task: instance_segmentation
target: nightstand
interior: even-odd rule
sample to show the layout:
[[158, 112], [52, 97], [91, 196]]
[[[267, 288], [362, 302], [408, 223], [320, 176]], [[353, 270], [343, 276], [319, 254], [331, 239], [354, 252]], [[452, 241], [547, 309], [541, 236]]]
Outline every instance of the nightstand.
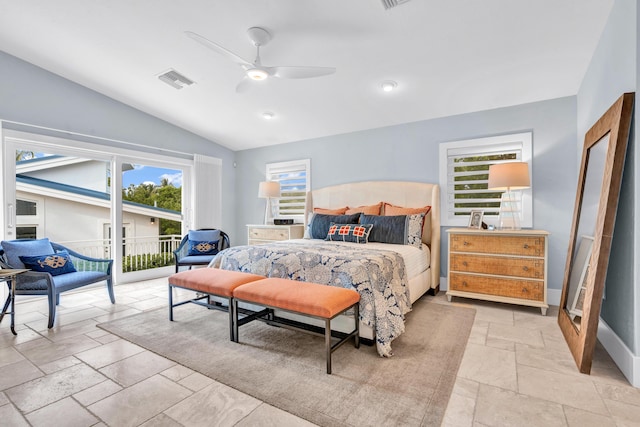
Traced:
[[247, 224], [248, 236], [248, 243], [249, 245], [273, 242], [278, 241], [303, 238], [304, 232], [304, 224], [280, 225], [272, 225], [274, 224], [261, 225]]
[[547, 313], [547, 276], [548, 232], [540, 230], [485, 230], [458, 228], [448, 229], [449, 239], [449, 248], [448, 285], [447, 297], [449, 301], [454, 296], [539, 307], [543, 316]]

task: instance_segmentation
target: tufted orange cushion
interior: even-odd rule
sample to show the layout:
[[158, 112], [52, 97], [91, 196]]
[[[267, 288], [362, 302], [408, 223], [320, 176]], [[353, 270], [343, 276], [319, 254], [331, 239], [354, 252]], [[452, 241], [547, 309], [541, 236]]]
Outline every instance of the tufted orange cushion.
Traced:
[[314, 208], [313, 211], [315, 213], [330, 215], [344, 215], [346, 210], [347, 210], [347, 206], [342, 208], [329, 209], [321, 208]]
[[182, 272], [171, 275], [168, 280], [170, 284], [181, 287], [210, 294], [227, 297], [231, 297], [235, 288], [243, 284], [263, 279], [265, 279], [265, 276], [227, 270], [223, 270], [216, 268], [201, 268]]
[[380, 211], [382, 206], [382, 202], [373, 205], [354, 207], [347, 207], [346, 212], [344, 213], [348, 214], [363, 213], [367, 215], [380, 215]]
[[234, 290], [233, 296], [238, 299], [304, 314], [329, 319], [350, 307], [361, 300], [357, 291], [349, 289], [279, 278], [268, 278], [241, 285]]

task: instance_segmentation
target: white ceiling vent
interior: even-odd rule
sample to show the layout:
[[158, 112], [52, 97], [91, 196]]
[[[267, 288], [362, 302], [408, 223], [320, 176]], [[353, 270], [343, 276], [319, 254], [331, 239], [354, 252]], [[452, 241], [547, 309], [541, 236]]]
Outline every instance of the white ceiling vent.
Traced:
[[397, 6], [404, 3], [408, 2], [410, 0], [382, 0], [382, 1], [384, 8], [388, 10], [389, 9]]
[[157, 76], [160, 80], [177, 89], [181, 89], [185, 86], [191, 85], [195, 82], [176, 71], [171, 69]]

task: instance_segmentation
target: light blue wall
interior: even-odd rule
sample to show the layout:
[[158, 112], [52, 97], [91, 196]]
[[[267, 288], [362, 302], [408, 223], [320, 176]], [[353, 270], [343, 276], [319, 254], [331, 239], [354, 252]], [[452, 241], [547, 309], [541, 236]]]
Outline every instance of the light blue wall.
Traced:
[[[635, 92], [638, 83], [637, 64], [637, 45], [638, 33], [636, 22], [637, 6], [635, 0], [616, 0], [596, 50], [594, 54], [577, 96], [578, 128], [578, 154], [582, 151], [583, 137], [591, 125], [625, 92]], [[638, 255], [634, 249], [638, 237], [634, 219], [637, 193], [636, 189], [637, 141], [637, 119], [632, 126], [621, 190], [605, 290], [606, 297], [602, 305], [601, 317], [633, 353], [638, 354], [637, 325], [636, 321], [638, 314], [637, 289], [635, 278]]]
[[[400, 180], [430, 182], [439, 182], [438, 147], [441, 142], [533, 130], [533, 227], [551, 232], [549, 248], [549, 287], [556, 290], [557, 298], [561, 288], [574, 202], [577, 162], [575, 153], [576, 129], [576, 111], [575, 96], [558, 99], [389, 127], [237, 152], [237, 236], [243, 236], [242, 244], [246, 242], [245, 224], [262, 222], [265, 201], [257, 198], [258, 183], [265, 179], [265, 163], [311, 158], [311, 183], [313, 189], [341, 183], [375, 180]], [[441, 276], [445, 278], [447, 270], [447, 239], [443, 239]]]
[[225, 202], [222, 211], [222, 229], [235, 229], [235, 173], [233, 166], [235, 155], [233, 151], [103, 95], [0, 51], [0, 119], [129, 142], [145, 146], [206, 155], [222, 159], [223, 168], [222, 177], [222, 197]]

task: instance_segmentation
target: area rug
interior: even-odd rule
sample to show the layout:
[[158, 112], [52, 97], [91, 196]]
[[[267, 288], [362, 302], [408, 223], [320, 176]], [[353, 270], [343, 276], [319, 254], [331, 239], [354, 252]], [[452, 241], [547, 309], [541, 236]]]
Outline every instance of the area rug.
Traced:
[[190, 304], [174, 309], [174, 322], [168, 321], [168, 307], [104, 323], [98, 326], [142, 347], [274, 406], [322, 426], [440, 426], [475, 316], [475, 310], [430, 302], [430, 297], [424, 297], [415, 303], [406, 320], [406, 332], [393, 342], [394, 357], [380, 358], [374, 346], [363, 345], [358, 349], [348, 342], [333, 353], [331, 375], [326, 374], [324, 338], [256, 322], [240, 327], [239, 344], [228, 340], [228, 314]]

